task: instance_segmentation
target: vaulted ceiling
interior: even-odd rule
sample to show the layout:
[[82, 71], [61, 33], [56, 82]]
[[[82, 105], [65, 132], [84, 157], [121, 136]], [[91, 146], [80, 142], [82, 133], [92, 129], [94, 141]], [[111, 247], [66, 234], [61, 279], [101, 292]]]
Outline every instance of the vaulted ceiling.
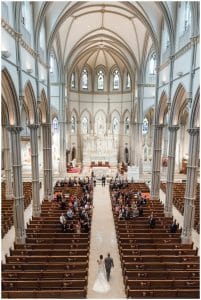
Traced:
[[131, 70], [138, 70], [146, 60], [151, 48], [154, 48], [157, 52], [159, 45], [159, 39], [162, 19], [165, 15], [169, 20], [168, 14], [171, 15], [171, 8], [168, 3], [146, 1], [140, 2], [93, 1], [83, 2], [65, 2], [56, 1], [52, 2], [42, 2], [38, 7], [39, 15], [41, 19], [45, 18], [47, 27], [47, 39], [49, 47], [53, 47], [58, 59], [67, 71], [76, 66], [82, 66], [87, 63], [91, 68], [95, 68], [99, 65], [110, 67], [114, 65], [125, 66]]

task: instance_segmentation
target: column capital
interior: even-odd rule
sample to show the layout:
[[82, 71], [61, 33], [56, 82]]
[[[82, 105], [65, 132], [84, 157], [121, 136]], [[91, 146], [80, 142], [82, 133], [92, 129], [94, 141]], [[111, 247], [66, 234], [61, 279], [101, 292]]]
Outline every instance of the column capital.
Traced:
[[23, 127], [21, 126], [13, 125], [9, 125], [5, 127], [11, 132], [20, 133], [20, 131], [24, 130], [23, 129]]
[[39, 128], [39, 124], [29, 124], [28, 127], [30, 129], [38, 129]]
[[198, 127], [194, 127], [196, 128], [191, 128], [186, 131], [191, 135], [198, 135], [199, 134], [200, 128]]
[[174, 132], [175, 131], [176, 132], [180, 127], [177, 125], [170, 125], [172, 126], [168, 126], [169, 131]]
[[165, 127], [165, 125], [163, 124], [156, 124], [154, 125], [156, 129], [160, 129]]

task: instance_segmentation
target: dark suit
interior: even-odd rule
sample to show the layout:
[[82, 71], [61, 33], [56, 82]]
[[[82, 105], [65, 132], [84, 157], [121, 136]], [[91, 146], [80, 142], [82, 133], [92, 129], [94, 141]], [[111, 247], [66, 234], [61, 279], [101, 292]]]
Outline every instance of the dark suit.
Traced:
[[110, 277], [111, 267], [114, 267], [113, 259], [112, 258], [108, 256], [108, 257], [105, 258], [105, 266], [107, 277], [107, 281], [109, 281]]

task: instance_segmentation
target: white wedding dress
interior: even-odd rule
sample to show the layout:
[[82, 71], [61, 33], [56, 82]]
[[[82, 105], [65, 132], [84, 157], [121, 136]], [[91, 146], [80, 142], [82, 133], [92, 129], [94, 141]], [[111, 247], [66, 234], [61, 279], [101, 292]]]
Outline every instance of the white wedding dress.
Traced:
[[110, 290], [110, 286], [106, 278], [106, 274], [104, 262], [105, 261], [101, 260], [98, 262], [99, 264], [97, 278], [93, 286], [93, 291], [101, 293], [106, 293]]

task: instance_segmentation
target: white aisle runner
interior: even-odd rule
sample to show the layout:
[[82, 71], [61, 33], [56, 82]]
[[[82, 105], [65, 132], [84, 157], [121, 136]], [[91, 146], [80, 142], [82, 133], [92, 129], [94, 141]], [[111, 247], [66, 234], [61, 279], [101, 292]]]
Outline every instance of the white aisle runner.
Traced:
[[[102, 187], [101, 185], [97, 185], [94, 189], [93, 202], [94, 207], [93, 212], [91, 234], [90, 248], [89, 265], [88, 288], [87, 294], [87, 298], [99, 298], [103, 299], [112, 298], [126, 298], [124, 290], [122, 271], [120, 262], [120, 258], [118, 248], [116, 237], [114, 222], [112, 213], [111, 202], [109, 192], [109, 186]], [[111, 287], [110, 291], [107, 293], [98, 293], [93, 291], [92, 288], [96, 278], [98, 268], [97, 261], [101, 253], [105, 259], [106, 255], [109, 252], [114, 261], [114, 267], [111, 271], [110, 283]]]

